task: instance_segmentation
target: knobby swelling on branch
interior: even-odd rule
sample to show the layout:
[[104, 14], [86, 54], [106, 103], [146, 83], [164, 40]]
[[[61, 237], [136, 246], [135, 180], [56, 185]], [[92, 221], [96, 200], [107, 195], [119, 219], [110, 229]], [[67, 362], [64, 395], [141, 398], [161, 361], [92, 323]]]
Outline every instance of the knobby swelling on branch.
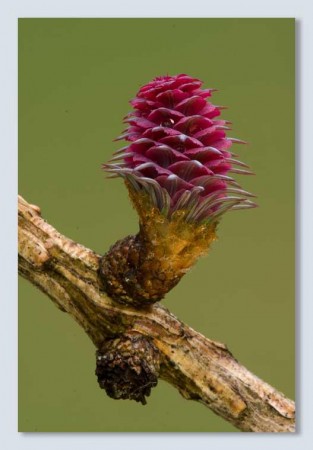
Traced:
[[117, 152], [111, 163], [102, 166], [110, 177], [122, 177], [128, 189], [131, 200], [139, 215], [139, 233], [135, 236], [128, 236], [114, 244], [106, 255], [102, 257], [61, 235], [41, 218], [39, 209], [19, 197], [19, 270], [22, 275], [36, 285], [52, 299], [60, 309], [69, 313], [84, 329], [96, 346], [96, 373], [100, 387], [111, 397], [117, 399], [130, 399], [144, 403], [160, 377], [175, 386], [185, 398], [199, 401], [243, 431], [264, 431], [279, 432], [294, 431], [294, 403], [249, 372], [239, 364], [224, 345], [205, 338], [181, 322], [157, 302], [174, 287], [200, 256], [206, 254], [212, 241], [216, 240], [216, 228], [223, 214], [230, 210], [253, 208], [257, 205], [248, 198], [254, 195], [244, 190], [229, 174], [234, 173], [248, 175], [253, 173], [229, 151], [232, 144], [243, 142], [226, 136], [229, 122], [216, 119], [222, 108], [207, 102], [213, 90], [203, 89], [201, 80], [182, 75], [159, 77], [141, 88], [131, 103], [134, 109], [124, 120], [128, 127], [119, 139], [126, 139], [130, 144]]
[[[206, 338], [180, 321], [159, 303], [139, 308], [117, 302], [108, 296], [104, 290], [102, 281], [99, 275], [100, 256], [79, 244], [63, 236], [41, 217], [39, 208], [19, 197], [19, 273], [46, 294], [61, 310], [70, 314], [82, 327], [94, 343], [97, 351], [98, 364], [97, 369], [101, 387], [107, 387], [109, 395], [132, 398], [142, 402], [152, 386], [156, 386], [157, 376], [176, 387], [184, 398], [198, 401], [243, 431], [262, 432], [295, 432], [295, 409], [294, 402], [251, 373], [234, 358], [225, 345]], [[101, 378], [105, 364], [103, 355], [107, 355], [107, 381]], [[133, 392], [128, 392], [131, 384]]]

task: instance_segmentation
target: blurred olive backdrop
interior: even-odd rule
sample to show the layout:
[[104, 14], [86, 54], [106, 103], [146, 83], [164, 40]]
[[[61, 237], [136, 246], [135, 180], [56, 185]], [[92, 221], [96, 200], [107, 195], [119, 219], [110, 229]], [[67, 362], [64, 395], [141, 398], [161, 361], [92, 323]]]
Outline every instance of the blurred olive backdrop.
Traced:
[[[228, 135], [248, 140], [250, 146], [236, 146], [242, 160], [250, 164], [256, 173], [256, 177], [241, 177], [242, 186], [258, 195], [259, 209], [225, 214], [219, 229], [219, 238], [206, 258], [202, 259], [167, 297], [164, 304], [190, 326], [209, 337], [226, 343], [237, 358], [252, 371], [294, 399], [294, 338], [294, 65], [294, 19], [19, 19], [19, 192], [30, 202], [40, 205], [44, 217], [62, 233], [103, 254], [115, 241], [137, 230], [137, 220], [121, 180], [106, 180], [100, 167], [120, 145], [111, 141], [123, 130], [122, 118], [130, 109], [129, 101], [141, 85], [160, 75], [186, 73], [204, 80], [204, 87], [218, 88], [213, 98], [213, 103], [228, 106], [221, 116], [233, 122], [233, 130]], [[19, 431], [175, 431], [232, 432], [234, 428], [200, 404], [184, 400], [175, 389], [161, 381], [144, 407], [134, 402], [110, 400], [98, 386], [95, 375], [95, 349], [85, 334], [71, 318], [59, 311], [49, 299], [24, 279], [20, 279], [19, 298]]]

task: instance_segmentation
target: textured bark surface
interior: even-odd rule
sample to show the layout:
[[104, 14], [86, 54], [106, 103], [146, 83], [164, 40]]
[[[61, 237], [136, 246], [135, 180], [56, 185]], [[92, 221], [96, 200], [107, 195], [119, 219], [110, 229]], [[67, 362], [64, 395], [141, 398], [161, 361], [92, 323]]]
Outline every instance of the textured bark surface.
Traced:
[[19, 273], [51, 298], [61, 310], [68, 313], [78, 322], [93, 341], [97, 349], [101, 349], [109, 339], [129, 333], [137, 333], [147, 338], [158, 352], [159, 376], [177, 388], [184, 398], [199, 401], [242, 431], [263, 432], [295, 432], [295, 407], [294, 402], [251, 373], [236, 360], [224, 344], [210, 340], [181, 322], [164, 307], [158, 303], [139, 309], [116, 302], [104, 291], [99, 275], [99, 265], [101, 256], [63, 236], [42, 219], [39, 208], [26, 202], [23, 198], [19, 196]]

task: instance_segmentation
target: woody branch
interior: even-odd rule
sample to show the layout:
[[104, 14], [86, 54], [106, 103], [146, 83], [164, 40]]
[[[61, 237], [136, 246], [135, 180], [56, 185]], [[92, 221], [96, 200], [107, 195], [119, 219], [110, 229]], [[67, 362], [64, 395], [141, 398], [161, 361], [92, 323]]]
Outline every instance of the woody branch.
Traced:
[[41, 217], [40, 209], [19, 197], [18, 207], [19, 213], [19, 273], [46, 294], [63, 311], [67, 312], [79, 323], [98, 349], [110, 338], [131, 333], [136, 333], [149, 340], [158, 351], [160, 360], [159, 376], [178, 389], [184, 398], [198, 401], [235, 426], [242, 431], [263, 432], [295, 432], [295, 409], [294, 402], [250, 372], [236, 360], [225, 345], [204, 337], [180, 321], [164, 307], [158, 303], [140, 309], [120, 303], [109, 297], [103, 288], [103, 284], [99, 276], [99, 267], [101, 256], [62, 235]]

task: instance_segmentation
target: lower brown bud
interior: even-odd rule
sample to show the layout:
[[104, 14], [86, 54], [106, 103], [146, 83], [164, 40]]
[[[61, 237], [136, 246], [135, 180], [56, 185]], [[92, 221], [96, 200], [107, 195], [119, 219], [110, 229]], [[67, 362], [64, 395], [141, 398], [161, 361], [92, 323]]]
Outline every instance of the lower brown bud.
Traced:
[[150, 394], [153, 387], [157, 385], [160, 365], [159, 358], [159, 353], [157, 349], [149, 339], [136, 332], [130, 332], [116, 338], [107, 340], [97, 352], [96, 373], [100, 387], [104, 389], [109, 397], [116, 399], [131, 399], [146, 405], [146, 399]]

